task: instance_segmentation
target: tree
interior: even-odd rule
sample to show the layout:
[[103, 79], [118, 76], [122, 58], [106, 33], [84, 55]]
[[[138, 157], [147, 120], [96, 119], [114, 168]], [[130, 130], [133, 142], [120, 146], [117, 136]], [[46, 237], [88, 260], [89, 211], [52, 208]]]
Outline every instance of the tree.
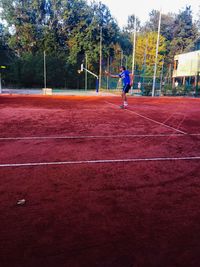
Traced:
[[[171, 41], [173, 38], [173, 32], [175, 20], [175, 14], [170, 13], [166, 14], [161, 13], [161, 24], [160, 33], [167, 41]], [[156, 10], [152, 10], [149, 15], [150, 18], [149, 21], [147, 21], [142, 29], [143, 32], [157, 31], [158, 29], [159, 13], [160, 12]]]
[[141, 23], [139, 19], [133, 14], [134, 15], [128, 16], [127, 26], [122, 30], [129, 32], [129, 33], [133, 33], [134, 29], [135, 21], [136, 18], [136, 27], [137, 31], [140, 31], [141, 29]]
[[197, 29], [193, 23], [192, 18], [192, 13], [191, 8], [190, 6], [186, 6], [185, 10], [180, 12], [176, 17], [175, 20], [174, 28], [173, 33], [173, 39], [170, 45], [170, 57], [173, 58], [175, 54], [191, 51], [192, 47], [197, 36]]
[[[157, 32], [150, 32], [146, 33], [142, 33], [138, 35], [136, 45], [136, 55], [135, 59], [137, 67], [137, 68], [140, 72], [145, 69], [145, 76], [152, 76], [153, 74], [153, 69], [155, 62], [156, 47], [157, 37]], [[160, 69], [161, 70], [162, 65], [162, 61], [166, 52], [166, 45], [165, 38], [161, 35], [160, 34], [159, 48], [158, 52], [157, 67], [158, 73]]]

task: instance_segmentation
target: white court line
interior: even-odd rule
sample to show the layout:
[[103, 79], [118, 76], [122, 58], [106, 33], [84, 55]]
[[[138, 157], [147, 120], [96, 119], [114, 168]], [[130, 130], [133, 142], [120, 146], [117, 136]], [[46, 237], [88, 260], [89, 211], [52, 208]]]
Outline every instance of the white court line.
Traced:
[[[172, 136], [179, 137], [183, 137], [183, 134], [180, 134], [176, 133], [174, 134], [139, 134], [121, 135], [102, 135], [97, 136], [93, 135], [87, 136], [43, 136], [17, 137], [0, 137], [0, 140], [32, 140], [49, 139], [97, 139], [112, 138], [116, 138], [135, 137], [167, 137]], [[193, 135], [200, 135], [200, 134], [190, 134]]]
[[[100, 139], [113, 138], [138, 137], [178, 137], [182, 137], [186, 136], [180, 133], [173, 133], [171, 134], [138, 134], [120, 135], [100, 135], [94, 136], [96, 135], [82, 136], [42, 136], [16, 137], [0, 137], [0, 141], [12, 140], [31, 140], [50, 139]], [[200, 136], [200, 133], [192, 134], [187, 134], [187, 136]]]
[[[166, 127], [181, 133], [186, 135], [187, 133], [178, 129], [175, 128], [163, 123], [159, 122], [148, 117], [142, 115], [132, 110], [126, 109], [126, 111], [133, 113], [141, 117], [153, 122]], [[107, 103], [114, 106], [118, 106], [118, 105], [111, 103], [107, 101], [104, 101]]]
[[90, 160], [72, 161], [52, 162], [40, 162], [24, 163], [4, 164], [0, 164], [0, 166], [1, 168], [6, 167], [23, 167], [38, 166], [57, 165], [65, 165], [82, 164], [86, 164], [113, 163], [117, 163], [136, 162], [142, 162], [161, 161], [170, 161], [193, 160], [200, 160], [200, 156], [196, 156], [198, 157], [182, 157], [178, 158], [178, 157], [154, 158], [139, 158], [119, 159], [112, 159], [102, 160], [104, 159], [96, 160]]

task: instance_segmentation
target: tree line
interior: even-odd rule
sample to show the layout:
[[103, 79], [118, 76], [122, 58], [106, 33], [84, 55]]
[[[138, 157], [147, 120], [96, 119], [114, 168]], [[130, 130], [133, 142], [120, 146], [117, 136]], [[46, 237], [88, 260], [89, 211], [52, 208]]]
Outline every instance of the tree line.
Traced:
[[[77, 72], [83, 62], [85, 65], [87, 60], [87, 68], [95, 73], [99, 73], [100, 42], [102, 39], [102, 65], [103, 69], [109, 69], [116, 73], [120, 64], [126, 65], [130, 70], [132, 65], [133, 42], [134, 25], [136, 25], [136, 31], [137, 35], [135, 51], [135, 73], [142, 73], [146, 76], [152, 76], [155, 57], [159, 12], [153, 9], [149, 15], [149, 20], [142, 25], [139, 19], [133, 15], [128, 17], [126, 27], [120, 29], [107, 6], [100, 2], [94, 2], [89, 3], [85, 0], [1, 0], [0, 4], [2, 21], [0, 23], [0, 65], [5, 65], [6, 69], [1, 70], [4, 82], [6, 86], [34, 87], [43, 87], [43, 74], [44, 60], [43, 56], [45, 51], [46, 55], [47, 73], [47, 84], [49, 87], [70, 88], [84, 88], [84, 75]], [[158, 74], [163, 71], [166, 76], [169, 71], [169, 66], [173, 65], [173, 55], [194, 50], [199, 36], [200, 15], [198, 21], [193, 21], [191, 6], [187, 6], [177, 14], [162, 14], [157, 70]], [[94, 87], [94, 78], [89, 76], [88, 79], [89, 87]]]

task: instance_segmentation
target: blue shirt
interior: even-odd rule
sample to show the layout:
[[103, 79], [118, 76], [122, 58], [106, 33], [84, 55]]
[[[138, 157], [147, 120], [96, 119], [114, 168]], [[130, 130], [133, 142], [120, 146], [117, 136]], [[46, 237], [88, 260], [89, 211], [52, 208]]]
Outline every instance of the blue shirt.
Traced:
[[128, 84], [130, 85], [130, 78], [129, 74], [130, 74], [128, 70], [126, 70], [122, 71], [119, 75], [119, 76], [122, 80], [124, 86]]

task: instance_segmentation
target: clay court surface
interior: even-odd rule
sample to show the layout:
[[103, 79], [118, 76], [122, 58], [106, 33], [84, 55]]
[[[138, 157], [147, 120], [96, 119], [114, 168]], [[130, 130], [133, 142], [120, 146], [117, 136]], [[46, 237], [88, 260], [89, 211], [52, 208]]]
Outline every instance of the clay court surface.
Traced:
[[[0, 101], [0, 267], [159, 267], [200, 267], [200, 99], [190, 98], [161, 98], [129, 97], [129, 107], [126, 111], [119, 108], [120, 96], [33, 96], [1, 95]], [[25, 199], [25, 205], [17, 205], [17, 200]]]

